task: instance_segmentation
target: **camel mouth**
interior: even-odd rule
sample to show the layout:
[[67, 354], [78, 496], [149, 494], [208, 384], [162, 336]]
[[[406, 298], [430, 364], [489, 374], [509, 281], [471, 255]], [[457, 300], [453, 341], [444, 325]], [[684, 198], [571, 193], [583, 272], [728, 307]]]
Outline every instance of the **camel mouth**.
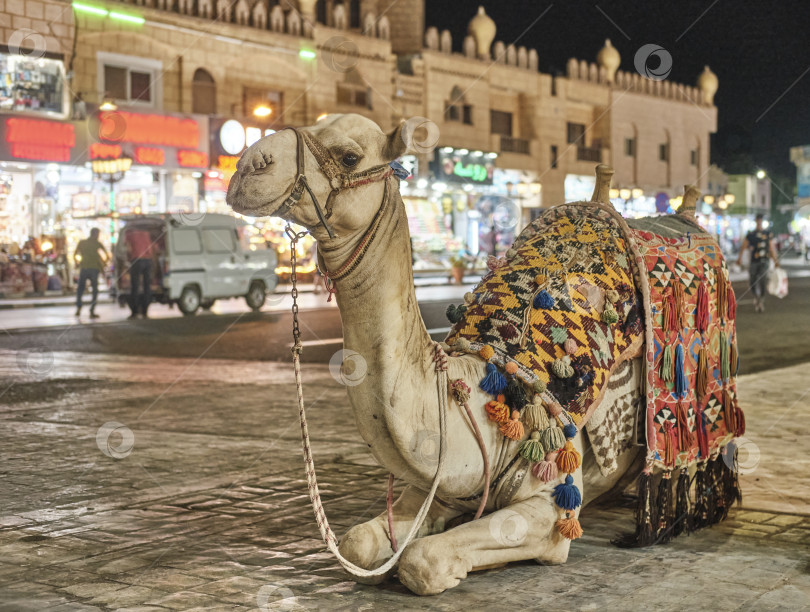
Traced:
[[226, 197], [226, 202], [235, 212], [252, 216], [271, 216], [274, 212], [280, 208], [280, 203], [281, 197], [277, 197], [268, 194], [264, 194], [259, 198], [253, 196], [247, 188], [250, 187], [249, 180], [252, 175], [246, 177], [237, 171], [230, 180]]

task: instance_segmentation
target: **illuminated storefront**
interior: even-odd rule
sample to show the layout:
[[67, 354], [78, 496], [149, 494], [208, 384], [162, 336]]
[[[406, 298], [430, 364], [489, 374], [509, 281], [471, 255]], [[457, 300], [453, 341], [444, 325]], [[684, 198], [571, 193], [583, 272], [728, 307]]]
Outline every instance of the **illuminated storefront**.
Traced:
[[494, 254], [500, 257], [507, 250], [522, 227], [532, 219], [532, 211], [538, 211], [540, 206], [541, 186], [533, 172], [496, 168], [497, 153], [444, 147], [435, 151], [429, 174], [415, 171], [415, 177], [402, 183], [402, 193], [408, 215], [413, 247], [415, 271], [447, 270], [455, 259], [464, 258], [469, 268], [483, 269], [487, 256]]

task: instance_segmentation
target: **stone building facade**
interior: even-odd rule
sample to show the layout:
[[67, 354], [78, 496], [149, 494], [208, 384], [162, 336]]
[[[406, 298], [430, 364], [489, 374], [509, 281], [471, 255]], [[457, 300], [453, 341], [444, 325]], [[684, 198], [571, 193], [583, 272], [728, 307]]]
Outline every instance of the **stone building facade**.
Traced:
[[[497, 24], [481, 9], [470, 17], [469, 35], [460, 41], [424, 23], [424, 0], [235, 0], [144, 0], [70, 3], [59, 0], [0, 0], [0, 14], [7, 51], [59, 59], [65, 64], [66, 93], [72, 100], [79, 94], [91, 110], [106, 100], [132, 112], [191, 115], [201, 123], [211, 118], [211, 142], [221, 122], [232, 118], [254, 128], [254, 135], [289, 125], [309, 125], [324, 113], [355, 112], [366, 115], [386, 129], [415, 116], [429, 122], [437, 138], [434, 149], [421, 147], [414, 160], [415, 176], [403, 189], [416, 199], [435, 200], [440, 213], [465, 207], [452, 198], [501, 195], [518, 202], [525, 224], [540, 207], [589, 196], [595, 163], [606, 163], [615, 167], [616, 205], [630, 215], [654, 211], [654, 203], [677, 197], [687, 182], [706, 187], [710, 153], [708, 136], [716, 130], [717, 118], [713, 100], [718, 80], [707, 68], [695, 87], [619, 71], [620, 53], [608, 41], [593, 62], [571, 59], [564, 75], [554, 76], [538, 71], [540, 51], [496, 40]], [[481, 166], [480, 184], [466, 179]], [[170, 196], [172, 187], [163, 185], [158, 200]], [[441, 166], [448, 168], [448, 176], [438, 176]], [[211, 166], [215, 168], [218, 157], [212, 150]]]

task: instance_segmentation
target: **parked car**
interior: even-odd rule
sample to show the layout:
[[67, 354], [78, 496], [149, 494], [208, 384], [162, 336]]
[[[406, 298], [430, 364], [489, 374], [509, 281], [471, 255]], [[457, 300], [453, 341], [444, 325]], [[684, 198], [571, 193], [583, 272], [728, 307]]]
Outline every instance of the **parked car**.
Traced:
[[127, 220], [121, 231], [115, 250], [115, 291], [120, 305], [127, 304], [130, 294], [126, 232], [135, 230], [148, 231], [155, 249], [152, 272], [152, 301], [167, 304], [176, 304], [184, 315], [194, 315], [199, 308], [208, 309], [219, 299], [243, 297], [251, 309], [258, 311], [264, 304], [267, 293], [272, 293], [279, 282], [275, 271], [278, 257], [273, 249], [251, 247], [245, 221], [225, 214], [207, 214], [191, 223], [183, 222], [183, 217], [165, 214], [141, 216]]

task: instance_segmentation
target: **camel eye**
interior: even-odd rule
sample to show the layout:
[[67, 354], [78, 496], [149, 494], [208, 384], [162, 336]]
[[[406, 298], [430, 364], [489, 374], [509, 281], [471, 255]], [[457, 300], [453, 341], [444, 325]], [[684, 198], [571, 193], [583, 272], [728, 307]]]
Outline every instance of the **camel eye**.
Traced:
[[359, 161], [358, 155], [351, 153], [346, 153], [341, 160], [343, 165], [350, 168], [356, 166]]

